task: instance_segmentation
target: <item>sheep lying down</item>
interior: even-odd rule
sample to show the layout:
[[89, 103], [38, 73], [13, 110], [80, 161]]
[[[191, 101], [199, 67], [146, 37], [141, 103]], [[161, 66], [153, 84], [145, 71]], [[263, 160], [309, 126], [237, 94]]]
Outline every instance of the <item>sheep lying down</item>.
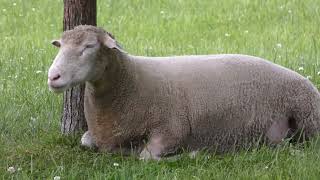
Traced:
[[64, 32], [61, 39], [51, 43], [60, 48], [58, 53], [48, 72], [48, 86], [54, 92], [61, 92], [78, 84], [86, 83], [84, 107], [88, 130], [81, 139], [84, 146], [95, 147], [100, 151], [119, 153], [125, 154], [138, 153], [142, 159], [158, 159], [178, 152], [182, 149], [189, 151], [194, 151], [204, 149], [212, 150], [216, 152], [225, 152], [250, 147], [259, 141], [268, 144], [279, 144], [283, 139], [292, 137], [300, 132], [304, 140], [317, 135], [320, 129], [320, 97], [318, 91], [309, 80], [295, 72], [260, 58], [244, 55], [234, 54], [158, 57], [147, 57], [130, 55], [120, 48], [112, 35], [100, 28], [89, 26], [79, 26], [74, 29]]

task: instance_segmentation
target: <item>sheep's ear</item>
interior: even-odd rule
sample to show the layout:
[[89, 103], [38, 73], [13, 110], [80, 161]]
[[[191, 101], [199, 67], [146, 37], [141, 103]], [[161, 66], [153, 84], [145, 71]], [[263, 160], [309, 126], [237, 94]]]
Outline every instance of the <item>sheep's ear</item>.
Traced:
[[104, 38], [104, 40], [103, 44], [107, 47], [111, 49], [116, 49], [114, 48], [119, 49], [116, 41], [111, 37], [107, 34], [106, 34]]
[[60, 40], [53, 40], [52, 39], [51, 44], [57, 47], [61, 47], [61, 43]]

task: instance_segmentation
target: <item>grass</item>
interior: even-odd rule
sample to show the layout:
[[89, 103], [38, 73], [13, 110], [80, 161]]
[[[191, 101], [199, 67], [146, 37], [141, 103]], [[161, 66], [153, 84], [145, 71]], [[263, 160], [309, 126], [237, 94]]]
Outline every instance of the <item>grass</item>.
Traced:
[[[47, 88], [47, 70], [57, 52], [49, 43], [52, 39], [59, 38], [62, 28], [63, 0], [27, 0], [0, 0], [0, 40], [1, 44], [0, 61], [0, 175], [1, 179], [51, 179], [55, 176], [59, 176], [63, 179], [259, 179], [320, 179], [320, 149], [316, 139], [307, 147], [286, 145], [275, 148], [264, 147], [258, 150], [220, 155], [202, 153], [199, 157], [192, 159], [185, 155], [178, 161], [142, 162], [130, 157], [124, 157], [107, 154], [102, 154], [84, 150], [79, 147], [79, 135], [66, 137], [60, 134], [59, 124], [62, 108], [62, 96], [50, 93]], [[309, 78], [319, 89], [320, 85], [319, 67], [320, 27], [320, 0], [227, 0], [223, 1], [213, 0], [179, 0], [175, 1], [165, 0], [154, 1], [146, 0], [98, 0], [98, 24], [114, 34], [128, 52], [137, 55], [162, 56], [167, 55], [233, 53], [239, 53], [260, 56], [294, 70]], [[12, 166], [21, 170], [10, 174], [7, 169]]]

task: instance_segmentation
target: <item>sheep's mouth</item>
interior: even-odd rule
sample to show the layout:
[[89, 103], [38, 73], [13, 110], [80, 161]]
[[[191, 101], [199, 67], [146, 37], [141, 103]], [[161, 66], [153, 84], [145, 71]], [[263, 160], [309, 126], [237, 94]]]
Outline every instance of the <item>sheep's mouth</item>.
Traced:
[[61, 93], [65, 91], [67, 89], [68, 85], [49, 85], [49, 90], [55, 93]]

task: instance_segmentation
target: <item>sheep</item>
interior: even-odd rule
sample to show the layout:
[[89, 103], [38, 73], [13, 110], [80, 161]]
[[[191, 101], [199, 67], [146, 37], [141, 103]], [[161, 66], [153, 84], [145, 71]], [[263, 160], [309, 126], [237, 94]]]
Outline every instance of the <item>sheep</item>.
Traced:
[[283, 139], [292, 137], [300, 131], [306, 141], [319, 133], [320, 125], [320, 96], [314, 85], [307, 79], [295, 72], [258, 57], [236, 54], [199, 55], [164, 57], [147, 57], [131, 55], [123, 50], [112, 35], [101, 28], [86, 25], [82, 25], [64, 32], [60, 40], [54, 40], [52, 44], [60, 48], [48, 72], [48, 86], [51, 91], [58, 93], [81, 83], [86, 83], [84, 102], [85, 115], [88, 127], [81, 140], [84, 146], [95, 147], [102, 152], [129, 154], [133, 153], [138, 155], [141, 159], [152, 159], [157, 160], [180, 152], [180, 150], [195, 151], [206, 149], [221, 153], [250, 147], [259, 142], [274, 145], [281, 143]]

